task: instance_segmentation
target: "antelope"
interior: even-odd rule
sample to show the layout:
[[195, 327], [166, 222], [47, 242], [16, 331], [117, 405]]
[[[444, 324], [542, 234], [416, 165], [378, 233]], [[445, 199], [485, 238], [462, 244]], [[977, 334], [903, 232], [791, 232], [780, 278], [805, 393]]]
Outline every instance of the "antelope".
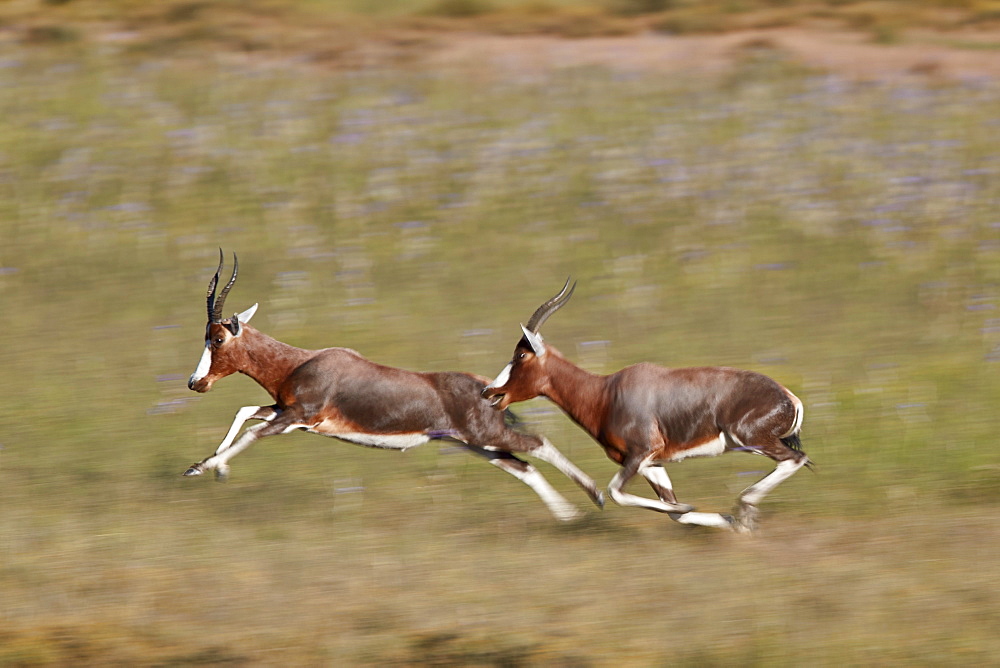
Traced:
[[[544, 322], [570, 299], [576, 286], [568, 280], [560, 292], [539, 307], [524, 326], [512, 359], [482, 392], [495, 408], [505, 411], [510, 404], [541, 396], [551, 400], [603, 447], [607, 456], [621, 467], [607, 486], [610, 498], [621, 506], [638, 506], [667, 514], [680, 524], [699, 525], [748, 533], [758, 528], [758, 504], [773, 489], [810, 461], [801, 448], [802, 402], [781, 384], [759, 373], [727, 367], [666, 368], [647, 363], [636, 364], [606, 376], [595, 375], [569, 362], [555, 347], [546, 344], [538, 331]], [[709, 457], [737, 450], [768, 457], [777, 462], [775, 470], [740, 493], [733, 516], [716, 513], [695, 512], [692, 506], [678, 502], [664, 464], [694, 457]], [[624, 487], [636, 474], [642, 475], [656, 493], [658, 501], [624, 492]]]
[[[561, 496], [533, 465], [515, 455], [529, 455], [550, 464], [578, 484], [600, 508], [605, 502], [595, 483], [542, 436], [523, 433], [506, 425], [504, 413], [498, 413], [480, 395], [489, 378], [458, 372], [419, 373], [377, 364], [350, 349], [337, 347], [309, 351], [282, 343], [249, 325], [258, 305], [223, 320], [222, 313], [227, 295], [238, 277], [238, 260], [234, 252], [232, 277], [216, 296], [224, 259], [220, 248], [220, 263], [208, 287], [204, 352], [187, 386], [198, 393], [208, 392], [217, 380], [239, 371], [257, 382], [274, 399], [273, 405], [240, 407], [226, 436], [212, 455], [190, 466], [182, 475], [195, 476], [211, 470], [219, 480], [227, 479], [230, 469], [229, 461], [260, 438], [300, 430], [332, 437], [361, 446], [404, 451], [432, 440], [452, 441], [529, 485], [558, 519], [568, 521], [582, 514]], [[245, 421], [262, 420], [239, 434]]]

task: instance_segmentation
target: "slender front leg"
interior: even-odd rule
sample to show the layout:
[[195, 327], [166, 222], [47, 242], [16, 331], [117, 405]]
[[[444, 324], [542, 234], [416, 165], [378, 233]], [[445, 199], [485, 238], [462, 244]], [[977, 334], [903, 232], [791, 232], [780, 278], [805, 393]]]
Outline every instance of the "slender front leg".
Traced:
[[581, 487], [598, 507], [603, 508], [605, 502], [603, 494], [592, 479], [574, 464], [544, 437], [540, 437], [543, 445], [527, 453], [553, 466]]
[[584, 515], [554, 489], [536, 468], [530, 464], [505, 451], [495, 451], [462, 442], [464, 446], [471, 451], [488, 459], [491, 464], [509, 473], [531, 487], [542, 500], [556, 518], [562, 521], [571, 521]]
[[622, 468], [618, 471], [609, 484], [608, 489], [610, 497], [618, 504], [624, 506], [637, 506], [664, 513], [686, 513], [692, 511], [694, 506], [662, 500], [653, 500], [623, 492], [624, 485], [640, 471], [645, 477], [645, 469], [649, 467], [649, 460], [633, 458], [624, 463]]
[[666, 503], [677, 503], [677, 499], [672, 487], [672, 483], [665, 469], [661, 466], [648, 466], [641, 468], [641, 472], [659, 498]]
[[[734, 529], [732, 517], [716, 513], [690, 512], [685, 513], [667, 513], [671, 518], [681, 524], [697, 525], [729, 530]], [[672, 488], [672, 484], [666, 470], [661, 466], [647, 466], [640, 471], [663, 502], [678, 503]]]
[[226, 436], [215, 452], [216, 456], [229, 448], [244, 423], [249, 420], [255, 419], [259, 419], [267, 421], [273, 420], [278, 414], [277, 409], [273, 406], [247, 406], [238, 410], [234, 420]]
[[[267, 436], [281, 433], [297, 427], [287, 419], [282, 419], [280, 411], [274, 407], [247, 407], [237, 413], [237, 419], [226, 438], [217, 450], [216, 454], [191, 466], [185, 471], [184, 476], [194, 476], [199, 475], [208, 470], [214, 470], [217, 479], [224, 480], [229, 472], [228, 461], [247, 448], [258, 439]], [[232, 434], [234, 430], [238, 430], [241, 414], [249, 408], [258, 408], [251, 417], [268, 420], [267, 422], [248, 428], [233, 443]], [[243, 421], [252, 418], [248, 416]]]

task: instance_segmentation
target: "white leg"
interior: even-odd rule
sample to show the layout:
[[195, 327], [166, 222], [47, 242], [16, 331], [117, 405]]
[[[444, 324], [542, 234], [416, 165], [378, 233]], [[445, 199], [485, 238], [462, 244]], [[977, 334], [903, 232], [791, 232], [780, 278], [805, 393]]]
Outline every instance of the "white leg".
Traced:
[[491, 463], [509, 472], [534, 490], [556, 518], [562, 521], [570, 521], [580, 517], [584, 514], [576, 508], [553, 488], [537, 469], [524, 462], [526, 468], [511, 466], [513, 460], [493, 459]]
[[[697, 525], [729, 530], [733, 530], [732, 519], [719, 513], [688, 512], [686, 513], [668, 513], [671, 518], [681, 524]], [[671, 481], [665, 469], [661, 466], [647, 466], [640, 471], [661, 498], [666, 495], [673, 498], [676, 503]]]
[[217, 477], [225, 477], [228, 473], [228, 461], [233, 458], [248, 447], [260, 437], [256, 433], [268, 426], [266, 422], [249, 428], [236, 440], [234, 444], [223, 452], [208, 459], [205, 463], [206, 468], [212, 468], [216, 470]]
[[[238, 410], [234, 420], [226, 436], [215, 452], [216, 456], [229, 448], [242, 426], [247, 420], [251, 419], [261, 410], [262, 406], [245, 406]], [[259, 419], [271, 420], [278, 414], [273, 410], [269, 416], [259, 416]]]
[[[664, 513], [688, 513], [694, 508], [686, 504], [664, 502], [660, 500], [654, 500], [630, 494], [621, 490], [632, 476], [627, 473], [628, 469], [624, 468], [617, 472], [609, 484], [608, 489], [609, 494], [613, 501], [622, 506], [637, 506]], [[645, 470], [649, 467], [645, 461], [637, 469], [646, 476]]]
[[756, 483], [747, 488], [739, 495], [736, 510], [735, 527], [739, 532], [748, 533], [754, 531], [757, 527], [758, 505], [763, 498], [782, 482], [792, 475], [810, 460], [804, 457], [800, 460], [786, 460], [779, 462], [773, 471]]
[[756, 483], [747, 488], [738, 496], [741, 503], [755, 506], [759, 504], [761, 500], [783, 481], [787, 479], [809, 461], [803, 457], [800, 461], [786, 460], [779, 462], [773, 471]]
[[284, 423], [280, 425], [274, 424], [274, 418], [280, 413], [269, 408], [264, 408], [262, 412], [256, 413], [253, 417], [267, 421], [247, 429], [230, 445], [218, 453], [188, 468], [184, 475], [189, 476], [201, 475], [205, 471], [214, 469], [217, 478], [224, 479], [227, 475], [229, 470], [228, 461], [247, 448], [260, 437], [286, 432], [305, 425]]
[[722, 529], [727, 530], [734, 530], [733, 521], [731, 517], [717, 513], [691, 512], [683, 514], [671, 513], [668, 515], [674, 520], [682, 524], [696, 525]]
[[640, 473], [645, 477], [662, 501], [669, 502], [676, 502], [676, 498], [673, 491], [672, 483], [665, 469], [661, 466], [647, 466], [640, 469]]
[[227, 462], [246, 448], [259, 438], [257, 432], [269, 426], [266, 422], [249, 428], [241, 434], [234, 444], [218, 454], [212, 456], [190, 467], [183, 475], [188, 476], [200, 475], [207, 470], [214, 470], [217, 478], [223, 479], [228, 475], [229, 467]]
[[486, 458], [491, 464], [509, 473], [531, 487], [542, 500], [557, 519], [564, 521], [574, 520], [584, 514], [580, 511], [557, 492], [534, 466], [504, 451], [489, 450], [485, 448], [458, 441], [471, 451]]
[[604, 498], [602, 492], [597, 488], [596, 483], [558, 450], [546, 438], [542, 437], [543, 446], [529, 452], [529, 454], [551, 465], [575, 482], [589, 494], [596, 505], [602, 508], [604, 507]]

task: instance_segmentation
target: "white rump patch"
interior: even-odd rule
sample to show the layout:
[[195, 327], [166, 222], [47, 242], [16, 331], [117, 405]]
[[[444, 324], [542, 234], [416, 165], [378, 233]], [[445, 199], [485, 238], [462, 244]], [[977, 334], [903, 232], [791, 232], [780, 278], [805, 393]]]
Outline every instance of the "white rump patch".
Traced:
[[800, 431], [803, 422], [804, 414], [804, 409], [801, 400], [790, 392], [787, 392], [794, 405], [795, 411], [795, 415], [793, 420], [793, 424], [789, 431], [781, 436], [780, 438], [786, 438]]
[[726, 443], [726, 434], [721, 431], [718, 437], [694, 447], [675, 453], [668, 461], [676, 462], [685, 459], [695, 457], [711, 457], [720, 455], [725, 451]]
[[486, 387], [489, 389], [496, 388], [505, 386], [509, 381], [512, 368], [512, 363], [508, 363], [502, 370], [498, 376]]
[[210, 345], [206, 343], [205, 348], [196, 369], [190, 378], [190, 382], [195, 382], [205, 377], [210, 371], [212, 359], [212, 355]]

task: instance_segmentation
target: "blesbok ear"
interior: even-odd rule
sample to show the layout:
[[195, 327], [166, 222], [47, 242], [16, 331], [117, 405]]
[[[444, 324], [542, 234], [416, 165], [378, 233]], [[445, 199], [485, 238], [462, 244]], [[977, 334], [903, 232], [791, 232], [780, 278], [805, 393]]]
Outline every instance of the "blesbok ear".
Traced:
[[544, 355], [546, 351], [543, 340], [540, 334], [531, 331], [522, 324], [521, 326], [524, 336], [528, 342], [536, 356], [540, 356]]
[[236, 316], [240, 323], [248, 323], [255, 313], [257, 309], [259, 304], [255, 302], [255, 304], [243, 312]]
[[254, 305], [242, 313], [236, 314], [231, 318], [228, 328], [233, 335], [237, 337], [241, 335], [242, 331], [241, 325], [247, 323], [257, 310], [258, 304], [255, 303]]

